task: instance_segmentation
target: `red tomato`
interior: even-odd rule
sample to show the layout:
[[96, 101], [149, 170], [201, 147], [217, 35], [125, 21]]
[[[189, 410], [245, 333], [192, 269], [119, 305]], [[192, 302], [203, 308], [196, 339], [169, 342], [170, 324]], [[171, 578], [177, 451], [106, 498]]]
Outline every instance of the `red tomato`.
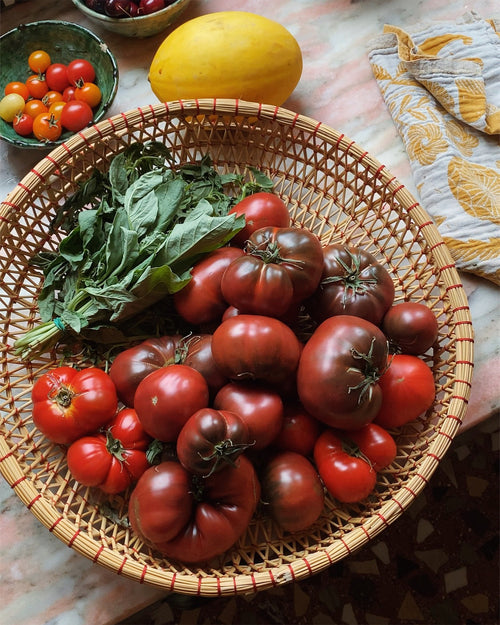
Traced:
[[35, 99], [41, 99], [48, 92], [49, 88], [45, 79], [43, 75], [35, 74], [29, 76], [25, 83], [29, 91], [31, 97]]
[[29, 54], [28, 60], [28, 64], [31, 70], [35, 73], [39, 74], [43, 74], [47, 69], [51, 63], [51, 58], [49, 54], [44, 50], [36, 50]]
[[388, 431], [375, 423], [370, 423], [357, 430], [352, 430], [345, 434], [357, 447], [362, 454], [367, 458], [374, 469], [378, 471], [390, 465], [394, 460], [397, 454], [397, 448], [395, 440]]
[[176, 352], [180, 339], [179, 335], [172, 335], [148, 339], [119, 353], [113, 361], [109, 370], [109, 374], [115, 385], [119, 399], [128, 407], [133, 407], [135, 393], [138, 385], [148, 374], [176, 362]]
[[147, 470], [141, 477], [131, 494], [129, 505], [129, 515], [131, 526], [136, 533], [167, 557], [181, 562], [192, 563], [206, 562], [231, 548], [246, 530], [259, 502], [260, 486], [253, 464], [242, 454], [236, 461], [234, 467], [230, 466], [207, 477], [194, 476], [185, 470], [179, 462], [167, 461]]
[[201, 373], [208, 385], [211, 396], [214, 396], [228, 381], [227, 377], [223, 375], [215, 363], [212, 352], [212, 334], [200, 334], [191, 336], [180, 342], [179, 350], [180, 354], [180, 363], [192, 367]]
[[284, 530], [291, 532], [295, 532], [304, 530], [311, 526], [319, 517], [324, 508], [324, 493], [320, 478], [315, 468], [309, 460], [302, 455], [294, 452], [287, 451], [278, 453], [266, 464], [261, 477], [262, 499], [269, 513]]
[[61, 366], [46, 373], [36, 380], [32, 389], [33, 410], [32, 415], [34, 424], [51, 441], [62, 444], [69, 444], [78, 438], [107, 424], [116, 414], [118, 403], [115, 387], [109, 375], [102, 370], [94, 367], [79, 370], [66, 366]]
[[231, 243], [243, 247], [245, 243], [252, 233], [261, 228], [269, 226], [278, 227], [289, 227], [291, 222], [289, 212], [287, 207], [281, 198], [276, 194], [268, 192], [258, 192], [248, 196], [236, 204], [229, 212], [239, 216], [244, 214], [246, 224], [244, 228], [232, 238]]
[[75, 100], [85, 101], [91, 108], [95, 108], [101, 101], [102, 95], [100, 88], [96, 84], [92, 82], [84, 82], [81, 86], [77, 86], [75, 90], [74, 95]]
[[227, 303], [224, 299], [221, 290], [221, 278], [227, 268], [233, 260], [243, 255], [242, 249], [228, 247], [222, 247], [211, 252], [196, 264], [191, 271], [191, 278], [187, 285], [174, 294], [174, 304], [177, 311], [187, 322], [196, 325], [204, 324], [219, 321], [227, 307]]
[[438, 323], [433, 311], [424, 304], [413, 302], [404, 302], [391, 307], [384, 316], [381, 327], [391, 342], [404, 353], [416, 355], [422, 355], [433, 346], [438, 336]]
[[304, 346], [297, 371], [297, 389], [299, 398], [307, 411], [314, 417], [332, 427], [343, 429], [357, 429], [373, 420], [378, 412], [382, 401], [382, 392], [378, 382], [387, 365], [388, 347], [386, 338], [378, 327], [366, 320], [351, 315], [340, 315], [330, 318], [321, 323]]
[[300, 403], [285, 404], [281, 428], [279, 432], [273, 441], [273, 446], [284, 451], [292, 451], [305, 456], [312, 454], [315, 443], [321, 432], [322, 426], [319, 421], [310, 415], [303, 407]]
[[13, 127], [16, 133], [22, 136], [30, 136], [33, 131], [33, 118], [29, 115], [23, 112], [15, 117], [13, 121]]
[[361, 248], [339, 244], [330, 244], [323, 248], [324, 261], [320, 285], [308, 304], [308, 309], [311, 315], [316, 321], [320, 322], [333, 315], [353, 315], [366, 319], [374, 324], [379, 325], [385, 313], [393, 303], [395, 290], [393, 282], [386, 268], [376, 260], [374, 256]]
[[57, 91], [62, 93], [66, 87], [70, 84], [68, 79], [67, 70], [67, 66], [61, 63], [51, 63], [47, 68], [45, 72], [45, 78], [48, 88], [48, 89]]
[[28, 88], [25, 83], [18, 81], [12, 81], [5, 86], [4, 93], [6, 95], [13, 93], [16, 93], [22, 96], [25, 101], [30, 97], [30, 93]]
[[284, 265], [265, 261], [257, 256], [250, 254], [245, 254], [232, 262], [223, 274], [221, 282], [221, 288], [223, 299], [242, 313], [265, 315], [275, 317], [281, 316], [290, 308], [294, 294], [293, 283]]
[[284, 409], [282, 399], [277, 392], [263, 384], [248, 382], [231, 382], [221, 388], [215, 397], [213, 404], [216, 409], [234, 412], [245, 422], [249, 429], [251, 439], [254, 443], [252, 449], [259, 450], [269, 445], [275, 438], [281, 427]]
[[212, 353], [215, 361], [222, 374], [231, 379], [240, 381], [245, 380], [262, 380], [270, 384], [280, 384], [294, 376], [299, 360], [302, 347], [298, 339], [291, 329], [279, 320], [270, 317], [255, 315], [237, 315], [227, 319], [218, 326], [213, 335], [212, 342]]
[[67, 67], [67, 76], [69, 81], [72, 86], [79, 86], [86, 82], [94, 83], [95, 81], [96, 75], [94, 67], [87, 59], [77, 58], [70, 62]]
[[183, 426], [187, 421], [197, 410], [207, 407], [209, 402], [209, 391], [208, 386], [202, 375], [194, 369], [185, 365], [174, 364], [154, 371], [142, 380], [137, 387], [134, 398], [134, 407], [145, 430], [152, 437], [164, 442], [174, 442]]
[[48, 112], [46, 113], [42, 113], [33, 120], [33, 133], [38, 140], [44, 142], [52, 142], [58, 140], [62, 133], [62, 129], [61, 122]]
[[72, 86], [69, 86], [63, 91], [62, 96], [64, 101], [67, 102], [75, 99], [75, 94], [76, 88]]
[[93, 119], [93, 112], [90, 106], [86, 102], [74, 100], [70, 100], [65, 107], [61, 116], [61, 123], [64, 128], [72, 132], [77, 132], [88, 126]]
[[364, 500], [373, 490], [376, 483], [376, 471], [365, 459], [351, 455], [346, 451], [341, 438], [332, 429], [326, 429], [320, 436], [316, 442], [314, 449], [314, 459], [317, 469], [326, 488], [333, 497], [344, 503], [354, 503]]
[[248, 426], [237, 414], [229, 411], [204, 408], [194, 413], [183, 426], [177, 439], [176, 445], [177, 457], [186, 470], [199, 475], [207, 476], [228, 466], [228, 464], [233, 465], [236, 458], [248, 448], [252, 443]]
[[396, 354], [391, 358], [389, 367], [379, 380], [379, 384], [382, 392], [382, 403], [374, 421], [384, 428], [391, 428], [398, 427], [416, 419], [432, 406], [435, 398], [435, 389], [433, 373], [430, 367], [417, 356], [404, 354]]
[[134, 410], [129, 408], [123, 408], [109, 424], [105, 433], [98, 433], [80, 438], [73, 442], [68, 449], [67, 454], [68, 467], [74, 478], [83, 486], [97, 487], [105, 493], [114, 494], [125, 491], [130, 485], [137, 481], [150, 465], [147, 458], [146, 451], [152, 439], [145, 432]]

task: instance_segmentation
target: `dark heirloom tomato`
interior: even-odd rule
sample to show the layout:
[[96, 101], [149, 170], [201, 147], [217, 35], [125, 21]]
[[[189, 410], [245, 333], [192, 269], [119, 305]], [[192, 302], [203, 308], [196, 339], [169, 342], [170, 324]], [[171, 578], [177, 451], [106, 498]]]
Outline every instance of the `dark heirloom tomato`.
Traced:
[[233, 464], [238, 456], [246, 450], [252, 443], [248, 426], [237, 414], [229, 411], [204, 408], [194, 413], [188, 420], [182, 428], [177, 439], [176, 447], [178, 459], [187, 471], [200, 475], [207, 476], [226, 467], [228, 463]]
[[278, 264], [285, 268], [292, 282], [293, 288], [293, 302], [299, 302], [312, 295], [319, 283], [323, 266], [323, 253], [320, 241], [316, 235], [304, 228], [292, 227], [287, 228], [267, 227], [255, 231], [250, 237], [245, 247], [245, 252], [261, 258], [267, 262]]
[[404, 302], [392, 306], [384, 316], [381, 327], [392, 343], [404, 353], [416, 355], [424, 354], [428, 349], [432, 347], [438, 336], [438, 322], [432, 310], [422, 303], [410, 302]]
[[272, 442], [275, 448], [285, 451], [292, 451], [307, 456], [312, 453], [315, 442], [321, 432], [322, 424], [308, 413], [300, 403], [285, 404], [281, 428], [278, 434]]
[[129, 503], [129, 518], [133, 530], [167, 557], [181, 562], [192, 563], [206, 562], [230, 549], [246, 530], [259, 502], [260, 486], [253, 464], [243, 455], [236, 459], [235, 466], [230, 466], [207, 477], [194, 476], [184, 469], [181, 464], [175, 461], [164, 462], [147, 470], [139, 480], [131, 495]]
[[322, 249], [324, 258], [322, 274], [319, 286], [308, 304], [308, 310], [313, 318], [320, 322], [331, 316], [348, 314], [360, 317], [378, 325], [386, 312], [393, 303], [395, 290], [393, 282], [386, 268], [376, 260], [372, 254], [358, 247], [351, 247], [340, 244], [329, 244]]
[[435, 397], [435, 387], [433, 373], [430, 367], [417, 356], [404, 354], [395, 354], [390, 361], [390, 365], [385, 373], [380, 378], [379, 383], [382, 390], [382, 404], [375, 418], [375, 422], [385, 428], [394, 428], [414, 420], [429, 409], [433, 404]]
[[206, 381], [212, 396], [223, 386], [228, 382], [227, 377], [222, 374], [214, 361], [211, 347], [212, 341], [212, 334], [201, 334], [199, 335], [194, 335], [182, 340], [179, 347], [180, 357], [180, 363], [192, 367], [201, 373]]
[[304, 530], [318, 519], [323, 509], [324, 503], [324, 491], [318, 473], [310, 461], [302, 455], [291, 451], [278, 452], [266, 465], [261, 476], [262, 499], [271, 516], [284, 530], [292, 532]]
[[266, 226], [285, 227], [290, 227], [290, 215], [287, 207], [281, 198], [273, 193], [265, 192], [259, 192], [246, 197], [235, 205], [229, 212], [239, 216], [244, 214], [246, 226], [232, 238], [231, 243], [238, 246], [243, 247], [246, 241], [254, 231]]
[[278, 392], [261, 383], [251, 382], [230, 382], [219, 390], [213, 402], [214, 407], [219, 410], [227, 410], [235, 413], [249, 426], [250, 440], [254, 443], [251, 449], [258, 450], [263, 449], [273, 441], [281, 428], [283, 416], [283, 402]]
[[145, 430], [150, 436], [164, 442], [174, 442], [183, 426], [194, 412], [209, 405], [209, 388], [201, 373], [186, 365], [174, 364], [157, 370], [151, 373], [140, 382], [137, 388], [134, 399], [134, 407]]
[[218, 326], [213, 335], [212, 342], [212, 353], [215, 361], [221, 372], [229, 378], [240, 381], [245, 380], [262, 380], [270, 384], [284, 382], [294, 375], [298, 364], [302, 346], [295, 334], [289, 327], [279, 320], [274, 318], [256, 315], [238, 315], [227, 319]]
[[109, 370], [109, 374], [115, 384], [119, 398], [127, 407], [133, 407], [135, 391], [140, 382], [150, 373], [175, 362], [176, 350], [181, 336], [174, 335], [148, 339], [137, 345], [120, 352], [113, 361]]
[[116, 414], [118, 402], [115, 386], [110, 376], [101, 369], [93, 367], [80, 370], [67, 366], [60, 366], [44, 374], [34, 382], [31, 395], [33, 403], [32, 419], [35, 425], [48, 439], [56, 443], [69, 444], [78, 438], [107, 424]]
[[351, 315], [339, 315], [326, 320], [318, 326], [303, 348], [297, 372], [297, 389], [299, 398], [307, 411], [314, 417], [333, 427], [344, 429], [356, 429], [372, 421], [378, 412], [382, 401], [382, 394], [378, 381], [387, 366], [388, 348], [386, 337], [378, 327], [366, 320]]
[[74, 441], [68, 449], [67, 456], [68, 467], [74, 478], [83, 485], [97, 487], [105, 493], [114, 494], [122, 492], [138, 479], [150, 465], [147, 458], [146, 451], [152, 439], [145, 432], [134, 410], [129, 408], [124, 408], [116, 416], [107, 428], [105, 433], [100, 432], [90, 436], [85, 436]]
[[211, 252], [196, 264], [191, 271], [191, 278], [187, 285], [174, 294], [174, 304], [177, 311], [187, 322], [196, 325], [211, 323], [220, 320], [228, 305], [221, 292], [221, 278], [227, 267], [237, 258], [243, 255], [243, 251], [239, 248], [227, 247], [222, 247]]
[[314, 449], [314, 460], [318, 471], [328, 492], [338, 500], [344, 503], [354, 503], [365, 499], [374, 489], [376, 482], [376, 472], [372, 465], [364, 458], [349, 454], [343, 445], [342, 437], [332, 430], [327, 428], [320, 436], [316, 442]]

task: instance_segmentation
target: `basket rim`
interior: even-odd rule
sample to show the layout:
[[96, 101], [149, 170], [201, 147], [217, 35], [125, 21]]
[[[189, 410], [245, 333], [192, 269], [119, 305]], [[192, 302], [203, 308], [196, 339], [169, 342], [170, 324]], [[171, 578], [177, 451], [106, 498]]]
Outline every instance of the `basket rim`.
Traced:
[[471, 386], [473, 365], [473, 337], [472, 322], [466, 296], [450, 253], [429, 215], [388, 169], [348, 137], [325, 124], [282, 107], [236, 100], [201, 99], [168, 102], [136, 108], [101, 121], [76, 134], [45, 156], [18, 184], [0, 205], [0, 241], [3, 237], [1, 217], [23, 202], [57, 170], [69, 156], [106, 135], [124, 133], [135, 124], [168, 119], [177, 116], [216, 115], [250, 116], [310, 132], [319, 138], [338, 145], [376, 174], [417, 224], [423, 236], [433, 241], [432, 257], [448, 297], [455, 322], [457, 358], [449, 409], [416, 472], [404, 486], [383, 503], [378, 512], [331, 544], [278, 567], [232, 576], [184, 575], [142, 564], [116, 552], [81, 532], [74, 523], [58, 513], [38, 491], [22, 469], [1, 432], [0, 441], [0, 471], [17, 495], [37, 519], [65, 544], [91, 560], [131, 579], [174, 592], [204, 596], [216, 596], [251, 593], [312, 575], [360, 548], [398, 518], [422, 491], [449, 447], [465, 415]]

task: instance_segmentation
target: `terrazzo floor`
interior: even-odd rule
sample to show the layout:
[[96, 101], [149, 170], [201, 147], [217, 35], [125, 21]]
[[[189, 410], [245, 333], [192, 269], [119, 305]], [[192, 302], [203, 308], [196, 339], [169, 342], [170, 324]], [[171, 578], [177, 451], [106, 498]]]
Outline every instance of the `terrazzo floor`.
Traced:
[[457, 436], [428, 485], [402, 517], [364, 548], [326, 570], [302, 582], [243, 597], [211, 599], [171, 595], [116, 625], [183, 625], [200, 624], [243, 625], [247, 624], [348, 625], [496, 625], [500, 622], [499, 599], [499, 419], [497, 415], [480, 425]]

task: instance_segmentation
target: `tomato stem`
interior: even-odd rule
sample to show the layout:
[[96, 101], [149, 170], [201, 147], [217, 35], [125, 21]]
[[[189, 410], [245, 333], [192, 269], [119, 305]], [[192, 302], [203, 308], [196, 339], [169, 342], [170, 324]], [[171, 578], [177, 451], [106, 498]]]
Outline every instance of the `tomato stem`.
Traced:
[[212, 453], [204, 457], [199, 451], [200, 458], [208, 463], [214, 462], [208, 474], [204, 475], [204, 477], [208, 477], [214, 473], [219, 467], [222, 462], [225, 462], [234, 467], [236, 466], [232, 456], [237, 456], [239, 455], [248, 448], [255, 444], [255, 440], [251, 443], [244, 443], [234, 444], [231, 439], [226, 439], [214, 445]]

